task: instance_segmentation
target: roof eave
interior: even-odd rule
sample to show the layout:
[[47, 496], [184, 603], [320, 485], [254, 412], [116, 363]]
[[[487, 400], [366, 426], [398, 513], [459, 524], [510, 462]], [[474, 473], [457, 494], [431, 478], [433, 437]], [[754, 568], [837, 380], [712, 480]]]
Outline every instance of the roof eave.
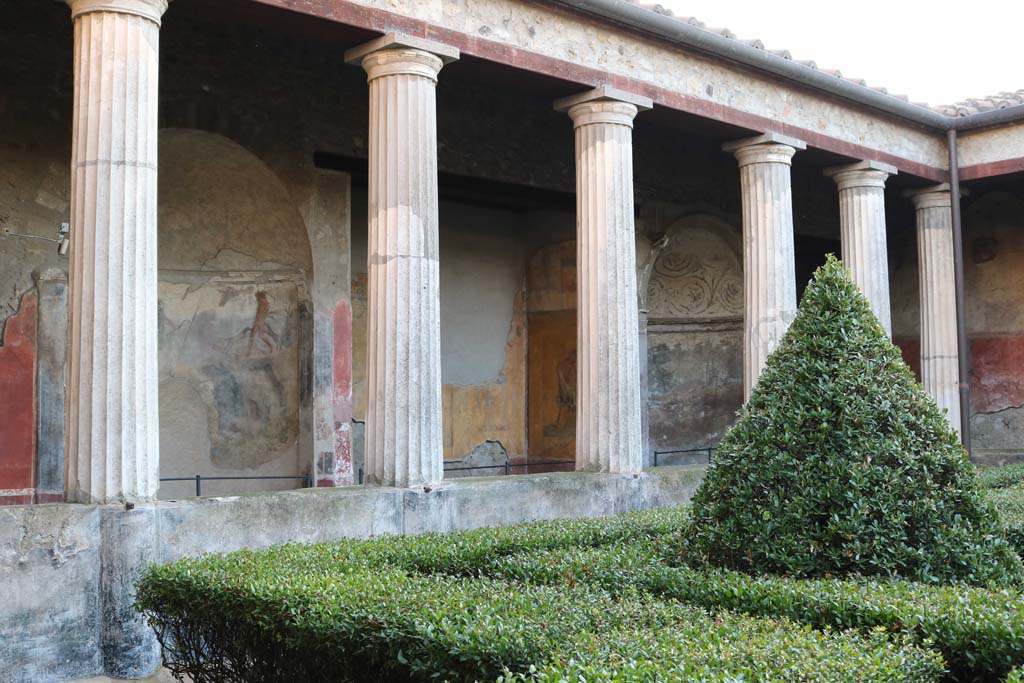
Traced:
[[[694, 26], [686, 22], [645, 9], [623, 0], [551, 0], [571, 9], [711, 55], [815, 89], [926, 127], [944, 131], [954, 127], [961, 130], [1015, 120], [1004, 115], [991, 123], [973, 124], [974, 118], [995, 113], [987, 112], [959, 118], [954, 118], [828, 74], [772, 53]], [[1024, 107], [1020, 107], [1017, 116], [1024, 117]], [[1010, 107], [997, 111], [1008, 112], [1019, 107]]]

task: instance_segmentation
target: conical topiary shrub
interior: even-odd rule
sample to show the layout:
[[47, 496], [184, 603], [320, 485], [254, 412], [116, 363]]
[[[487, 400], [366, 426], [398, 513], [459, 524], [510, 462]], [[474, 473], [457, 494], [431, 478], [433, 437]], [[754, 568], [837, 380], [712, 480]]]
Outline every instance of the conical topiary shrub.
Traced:
[[839, 261], [830, 255], [804, 294], [796, 319], [767, 364], [751, 397], [715, 452], [715, 458], [693, 500], [692, 523], [683, 546], [687, 561], [749, 571], [812, 577], [839, 575], [899, 576], [930, 583], [963, 582], [976, 585], [1017, 583], [1024, 574], [1020, 561], [1003, 538], [995, 511], [986, 500], [954, 430], [912, 374]]

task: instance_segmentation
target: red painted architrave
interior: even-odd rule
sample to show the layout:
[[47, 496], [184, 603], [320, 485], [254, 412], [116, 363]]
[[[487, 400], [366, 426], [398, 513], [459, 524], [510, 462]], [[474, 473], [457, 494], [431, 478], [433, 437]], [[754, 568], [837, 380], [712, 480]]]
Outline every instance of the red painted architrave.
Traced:
[[[879, 150], [841, 140], [815, 131], [795, 126], [661, 87], [654, 84], [557, 59], [494, 41], [440, 27], [422, 20], [375, 8], [366, 7], [347, 0], [251, 0], [259, 3], [381, 33], [394, 31], [438, 41], [458, 48], [464, 54], [591, 87], [604, 84], [649, 97], [658, 105], [759, 132], [776, 132], [800, 139], [810, 146], [857, 159], [881, 161], [895, 166], [902, 172], [938, 182], [948, 181], [948, 170], [910, 160]], [[574, 15], [573, 20], [596, 25], [605, 25], [597, 19]], [[815, 91], [818, 95], [835, 101], [839, 98]]]

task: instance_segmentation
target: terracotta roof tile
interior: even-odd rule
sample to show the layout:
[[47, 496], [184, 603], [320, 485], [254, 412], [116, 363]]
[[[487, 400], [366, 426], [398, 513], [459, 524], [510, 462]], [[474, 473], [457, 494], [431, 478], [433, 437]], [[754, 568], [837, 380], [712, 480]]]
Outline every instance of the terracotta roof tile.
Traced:
[[951, 104], [931, 107], [933, 110], [948, 116], [961, 117], [983, 112], [1015, 106], [1024, 105], [1024, 88], [1014, 91], [1005, 91], [991, 96], [980, 98], [974, 98]]
[[[1024, 88], [1014, 91], [1006, 91], [992, 96], [967, 100], [948, 105], [933, 106], [919, 102], [912, 103], [948, 116], [967, 116], [972, 114], [1024, 104]], [[626, 0], [637, 6], [684, 22], [694, 27], [712, 32], [726, 38], [733, 39], [758, 49], [766, 50], [764, 43], [757, 39], [749, 39], [739, 40], [733, 32], [726, 28], [710, 28], [694, 17], [677, 16], [669, 9], [660, 4], [637, 0]], [[907, 102], [912, 102], [907, 95], [897, 94], [890, 94], [886, 88], [868, 85], [864, 79], [844, 77], [839, 70], [821, 68], [812, 60], [794, 60], [799, 64], [845, 80]], [[786, 49], [772, 49], [767, 51], [785, 59], [792, 60], [792, 54]]]

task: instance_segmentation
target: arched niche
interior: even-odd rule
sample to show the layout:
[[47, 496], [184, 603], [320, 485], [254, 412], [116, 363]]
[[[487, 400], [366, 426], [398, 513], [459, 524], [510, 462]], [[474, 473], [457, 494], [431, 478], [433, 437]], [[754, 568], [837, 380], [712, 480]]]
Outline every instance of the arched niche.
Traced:
[[[283, 183], [258, 157], [231, 140], [213, 133], [187, 129], [165, 129], [160, 132], [159, 216], [158, 223], [161, 476], [297, 476], [307, 473], [311, 458], [304, 456], [300, 443], [307, 417], [311, 343], [307, 282], [312, 272], [312, 257], [304, 221]], [[294, 480], [211, 482], [203, 494], [296, 487]], [[161, 486], [161, 498], [193, 494], [191, 485], [169, 482]]]
[[715, 445], [727, 429], [742, 401], [742, 370], [743, 264], [740, 230], [714, 215], [697, 214], [678, 218], [667, 227], [646, 283], [640, 281], [648, 314], [647, 341], [648, 420], [651, 449], [659, 453], [658, 464], [706, 461], [706, 452], [680, 453]]

